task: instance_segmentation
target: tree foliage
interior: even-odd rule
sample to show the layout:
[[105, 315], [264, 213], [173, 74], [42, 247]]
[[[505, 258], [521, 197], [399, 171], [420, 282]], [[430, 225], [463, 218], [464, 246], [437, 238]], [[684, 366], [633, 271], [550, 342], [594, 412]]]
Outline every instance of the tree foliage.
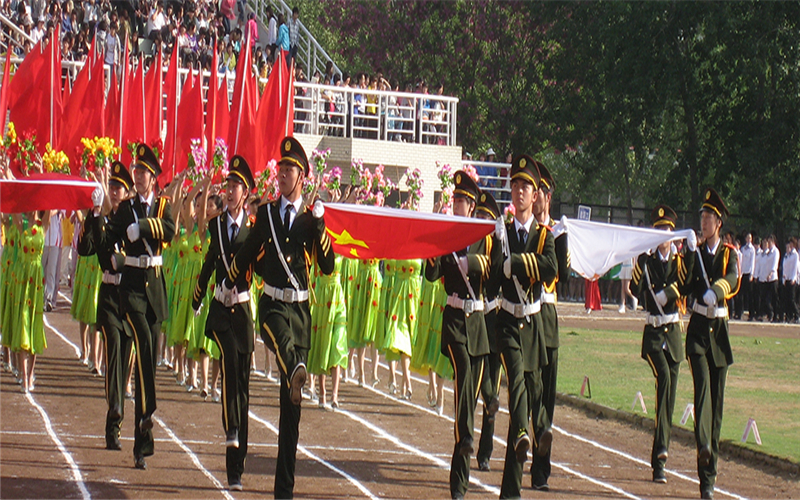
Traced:
[[458, 137], [467, 151], [481, 151], [487, 148], [538, 155], [554, 165], [560, 188], [578, 201], [604, 203], [609, 197], [627, 206], [667, 203], [679, 210], [697, 210], [705, 186], [714, 186], [728, 203], [736, 227], [783, 233], [797, 230], [800, 217], [800, 137], [800, 46], [800, 4], [783, 2], [614, 2], [380, 1], [300, 1], [304, 20], [344, 69], [371, 73], [378, 69], [403, 83], [420, 79], [444, 83], [445, 93], [459, 96]]

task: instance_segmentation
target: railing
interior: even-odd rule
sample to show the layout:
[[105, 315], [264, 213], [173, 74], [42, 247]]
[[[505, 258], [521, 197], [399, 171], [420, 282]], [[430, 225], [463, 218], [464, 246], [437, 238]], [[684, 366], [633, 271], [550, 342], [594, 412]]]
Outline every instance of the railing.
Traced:
[[509, 179], [509, 173], [511, 164], [507, 163], [489, 162], [466, 160], [462, 160], [462, 167], [471, 166], [475, 168], [480, 178], [479, 185], [481, 189], [492, 194], [498, 204], [501, 211], [510, 203], [511, 197], [511, 193]]
[[[311, 77], [316, 69], [321, 75], [325, 75], [325, 66], [328, 61], [332, 61], [332, 59], [316, 40], [304, 25], [300, 21], [300, 31], [298, 39], [298, 47], [297, 56], [304, 65], [307, 77]], [[248, 0], [248, 5], [256, 14], [258, 23], [262, 25], [262, 30], [267, 31], [267, 25], [263, 23], [266, 18], [266, 10], [268, 5], [272, 5], [274, 14], [283, 13], [287, 21], [292, 17], [292, 9], [282, 0]], [[342, 75], [342, 72], [334, 61], [333, 66], [334, 73]]]
[[[0, 22], [3, 26], [3, 31], [9, 30], [17, 37], [11, 36], [2, 37], [6, 38], [15, 45], [19, 47], [24, 47], [24, 41], [30, 42], [32, 48], [35, 45], [34, 40], [27, 34], [19, 28], [16, 24], [3, 14], [0, 14]], [[5, 40], [0, 40], [0, 46], [7, 52], [9, 45]]]
[[456, 145], [456, 115], [458, 101], [455, 97], [362, 89], [295, 82], [295, 132], [341, 137], [375, 139], [389, 141], [424, 144]]

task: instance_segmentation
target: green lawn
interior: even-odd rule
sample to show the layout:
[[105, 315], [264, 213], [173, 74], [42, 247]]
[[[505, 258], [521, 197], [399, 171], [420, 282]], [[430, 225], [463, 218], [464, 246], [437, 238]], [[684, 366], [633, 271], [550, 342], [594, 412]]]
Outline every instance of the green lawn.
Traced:
[[[800, 339], [787, 339], [731, 337], [735, 363], [729, 368], [725, 399], [722, 439], [740, 442], [749, 417], [756, 420], [763, 445], [759, 447], [751, 433], [746, 446], [774, 455], [800, 462]], [[648, 364], [641, 357], [641, 331], [604, 331], [561, 328], [560, 337], [558, 391], [578, 396], [585, 375], [589, 377], [593, 401], [613, 408], [630, 412], [637, 391], [641, 391], [651, 419], [655, 408], [655, 380]], [[673, 423], [678, 426], [686, 406], [693, 398], [692, 382], [688, 362], [684, 361], [681, 367], [676, 405]], [[692, 429], [692, 420], [688, 419], [686, 427]], [[634, 412], [642, 414], [638, 404]]]

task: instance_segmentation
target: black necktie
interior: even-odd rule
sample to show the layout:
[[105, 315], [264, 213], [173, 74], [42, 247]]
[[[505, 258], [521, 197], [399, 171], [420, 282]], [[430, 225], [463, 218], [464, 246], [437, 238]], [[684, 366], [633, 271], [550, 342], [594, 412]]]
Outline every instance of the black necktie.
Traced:
[[235, 239], [237, 235], [238, 231], [238, 225], [236, 222], [232, 222], [231, 226], [230, 239], [231, 244]]
[[149, 205], [145, 202], [142, 204], [144, 212], [144, 216], [146, 219], [149, 215]]
[[523, 227], [518, 230], [519, 239], [524, 245], [526, 242], [528, 233], [524, 227]]
[[284, 220], [284, 224], [287, 231], [290, 229], [291, 222], [290, 215], [294, 208], [293, 204], [286, 207], [285, 211]]

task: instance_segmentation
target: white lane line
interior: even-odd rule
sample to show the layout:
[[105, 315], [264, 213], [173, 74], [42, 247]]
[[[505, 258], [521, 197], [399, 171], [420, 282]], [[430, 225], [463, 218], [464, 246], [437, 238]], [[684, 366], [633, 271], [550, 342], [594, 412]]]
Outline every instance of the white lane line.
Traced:
[[84, 500], [90, 500], [91, 496], [85, 485], [81, 471], [71, 455], [67, 450], [53, 429], [51, 422], [47, 413], [33, 398], [31, 393], [27, 393], [26, 398], [31, 405], [38, 411], [43, 421], [47, 433], [66, 461], [70, 468], [73, 480], [77, 485]]
[[[415, 447], [406, 444], [387, 432], [381, 428], [347, 410], [338, 409], [335, 413], [340, 413], [363, 425], [373, 431], [378, 437], [391, 442], [395, 445], [408, 451], [413, 454], [426, 459], [446, 470], [450, 470], [450, 464], [434, 455], [423, 451]], [[365, 386], [364, 388], [393, 401], [399, 403], [415, 408], [439, 417], [453, 423], [454, 419], [448, 416], [443, 415], [439, 416], [436, 412], [410, 402], [411, 401], [397, 399], [370, 386]], [[470, 476], [470, 483], [486, 491], [495, 495], [500, 495], [500, 489], [485, 484], [471, 475]]]
[[[569, 432], [556, 426], [552, 426], [554, 430], [579, 441], [590, 445], [607, 452], [613, 454], [623, 457], [636, 463], [649, 468], [651, 465], [650, 463], [621, 451], [608, 447], [597, 442]], [[699, 480], [674, 471], [665, 469], [665, 471], [679, 478], [695, 484], [699, 484]], [[746, 498], [719, 488], [715, 486], [714, 490], [717, 493], [729, 496], [738, 500], [746, 500]]]
[[65, 300], [71, 305], [72, 304], [72, 300], [61, 292], [59, 291], [58, 293], [60, 297], [61, 297]]
[[[574, 470], [563, 464], [555, 462], [551, 462], [551, 466], [597, 485], [621, 495], [634, 500], [641, 500], [641, 499], [611, 484], [589, 477]], [[398, 402], [418, 409], [424, 412], [430, 413], [449, 422], [453, 423], [454, 419], [446, 415], [441, 415], [429, 409], [405, 400], [399, 400], [381, 391], [374, 388], [365, 386], [366, 389]], [[506, 446], [506, 442], [494, 435], [493, 440], [504, 447]], [[475, 434], [480, 434], [479, 430], [475, 429]], [[500, 494], [498, 489], [497, 494]], [[472, 476], [470, 480], [472, 483]]]
[[[352, 476], [309, 451], [306, 447], [298, 444], [297, 449], [300, 452], [311, 459], [318, 462], [335, 473], [343, 477], [360, 491], [365, 496], [372, 500], [379, 500], [376, 496], [360, 482]], [[279, 429], [269, 422], [261, 418], [251, 411], [249, 413], [249, 417], [260, 423], [272, 432], [277, 435], [279, 434]]]
[[164, 429], [172, 441], [176, 444], [189, 456], [196, 467], [198, 469], [205, 475], [227, 500], [234, 500], [234, 498], [230, 495], [221, 482], [216, 479], [210, 471], [203, 466], [199, 459], [191, 449], [187, 447], [161, 419], [154, 415], [151, 418]]
[[51, 325], [48, 320], [46, 314], [43, 313], [44, 325], [51, 330], [62, 340], [67, 344], [72, 347], [76, 354], [76, 358], [80, 358], [81, 351], [77, 345], [73, 343], [68, 339], [58, 330]]

